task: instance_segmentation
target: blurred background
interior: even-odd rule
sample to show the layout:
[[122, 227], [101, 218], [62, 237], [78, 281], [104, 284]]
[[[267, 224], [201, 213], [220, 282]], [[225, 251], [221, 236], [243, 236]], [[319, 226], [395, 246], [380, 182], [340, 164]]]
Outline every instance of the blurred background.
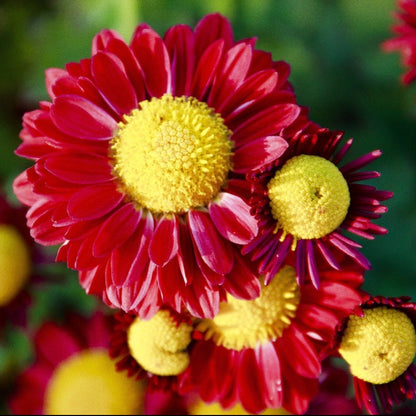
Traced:
[[[369, 169], [381, 172], [382, 176], [371, 183], [379, 189], [393, 191], [395, 197], [385, 202], [390, 211], [375, 223], [388, 228], [389, 233], [372, 241], [362, 240], [363, 252], [372, 263], [372, 269], [367, 273], [364, 288], [374, 295], [394, 296], [409, 295], [416, 301], [416, 191], [416, 148], [414, 144], [416, 125], [416, 85], [403, 86], [398, 79], [404, 71], [399, 54], [381, 52], [380, 43], [393, 36], [391, 28], [397, 3], [393, 0], [99, 0], [0, 0], [0, 183], [11, 203], [18, 204], [10, 188], [13, 179], [32, 163], [13, 154], [20, 142], [19, 135], [23, 113], [38, 108], [39, 101], [48, 99], [44, 83], [44, 70], [49, 67], [64, 67], [65, 63], [90, 56], [92, 37], [103, 28], [116, 29], [128, 43], [136, 24], [147, 21], [161, 36], [173, 24], [184, 23], [193, 27], [204, 14], [217, 11], [228, 17], [232, 24], [236, 40], [248, 37], [258, 37], [257, 48], [271, 52], [275, 60], [286, 60], [291, 66], [290, 78], [300, 104], [310, 108], [310, 118], [322, 126], [345, 132], [345, 139], [353, 137], [354, 142], [349, 155], [349, 160], [376, 149], [382, 150], [383, 156], [371, 165]], [[79, 286], [76, 274], [61, 264], [44, 264], [44, 270], [52, 276], [51, 282], [33, 291], [33, 300], [29, 313], [29, 325], [35, 326], [47, 319], [54, 319], [68, 309], [87, 311], [95, 307], [95, 300], [87, 296]], [[9, 368], [19, 366], [30, 358], [31, 345], [19, 331], [9, 331], [0, 346], [0, 381], [6, 385]], [[55, 248], [50, 248], [51, 255], [55, 255]]]

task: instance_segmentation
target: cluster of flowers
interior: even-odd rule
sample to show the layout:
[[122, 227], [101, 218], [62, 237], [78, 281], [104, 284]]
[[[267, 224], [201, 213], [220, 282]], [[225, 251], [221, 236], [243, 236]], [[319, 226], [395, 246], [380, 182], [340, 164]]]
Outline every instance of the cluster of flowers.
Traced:
[[[59, 245], [56, 259], [79, 273], [79, 281], [86, 293], [101, 300], [104, 308], [88, 319], [73, 315], [65, 328], [50, 322], [42, 326], [34, 338], [38, 361], [20, 377], [9, 407], [14, 414], [101, 413], [107, 414], [172, 413], [204, 414], [211, 405], [217, 412], [235, 411], [304, 414], [322, 411], [322, 402], [351, 414], [388, 412], [403, 401], [416, 398], [416, 367], [412, 362], [416, 352], [416, 305], [409, 297], [389, 298], [367, 294], [362, 288], [365, 273], [371, 266], [355, 236], [371, 239], [388, 231], [373, 222], [388, 210], [382, 203], [393, 195], [362, 182], [379, 177], [379, 172], [364, 169], [382, 154], [378, 149], [353, 161], [344, 161], [354, 140], [343, 141], [343, 132], [326, 129], [309, 119], [307, 108], [298, 104], [286, 62], [273, 60], [270, 53], [257, 49], [254, 38], [235, 40], [228, 19], [216, 13], [201, 18], [194, 30], [184, 24], [171, 27], [162, 38], [147, 24], [139, 24], [129, 45], [113, 30], [104, 30], [94, 37], [91, 58], [46, 71], [46, 86], [51, 102], [40, 102], [40, 108], [25, 114], [18, 155], [35, 163], [16, 178], [12, 187], [19, 201], [27, 207], [26, 218], [32, 240], [45, 246]], [[27, 279], [30, 255], [21, 237], [11, 230], [12, 220], [1, 212], [0, 243], [27, 254], [9, 266]], [[413, 79], [416, 66], [416, 1], [404, 1], [413, 31], [411, 59]], [[345, 372], [333, 365], [334, 359], [346, 362], [352, 375], [356, 402], [346, 398], [348, 386]], [[16, 257], [5, 255], [4, 263]], [[389, 46], [403, 45], [392, 40]]]

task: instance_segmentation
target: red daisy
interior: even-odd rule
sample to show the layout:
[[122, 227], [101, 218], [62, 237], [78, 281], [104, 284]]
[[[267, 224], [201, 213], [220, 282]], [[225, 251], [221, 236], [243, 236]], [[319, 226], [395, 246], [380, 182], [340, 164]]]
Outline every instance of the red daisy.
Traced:
[[25, 114], [18, 155], [36, 162], [14, 180], [14, 191], [19, 200], [30, 206], [27, 218], [34, 240], [46, 245], [60, 244], [57, 261], [66, 261], [70, 268], [78, 270], [81, 284], [87, 292], [101, 295], [108, 305], [149, 317], [164, 303], [179, 311], [185, 306], [196, 317], [213, 317], [226, 293], [246, 299], [257, 298], [260, 288], [258, 280], [241, 257], [239, 247], [249, 242], [257, 233], [257, 224], [244, 197], [247, 193], [243, 174], [264, 164], [282, 154], [288, 144], [280, 136], [304, 127], [307, 122], [307, 109], [298, 106], [288, 78], [290, 68], [286, 62], [272, 60], [271, 54], [255, 48], [255, 39], [234, 41], [230, 21], [218, 14], [209, 14], [199, 21], [194, 30], [184, 24], [171, 27], [162, 38], [145, 23], [138, 26], [128, 46], [114, 30], [104, 30], [94, 38], [91, 58], [67, 64], [65, 69], [48, 69], [45, 82], [52, 102], [40, 102], [40, 109]]
[[395, 13], [398, 22], [391, 27], [396, 36], [383, 42], [381, 45], [382, 49], [387, 52], [398, 51], [401, 53], [402, 61], [403, 66], [407, 67], [408, 71], [402, 75], [401, 79], [404, 84], [409, 84], [416, 79], [416, 0], [398, 0], [398, 6], [400, 11]]
[[313, 133], [306, 134], [301, 132], [289, 139], [289, 147], [282, 157], [266, 163], [247, 177], [252, 185], [252, 196], [250, 200], [252, 211], [259, 222], [259, 233], [253, 240], [242, 248], [243, 254], [251, 253], [252, 259], [259, 261], [259, 272], [265, 275], [265, 285], [271, 281], [287, 258], [294, 258], [299, 285], [304, 282], [305, 276], [309, 276], [315, 286], [319, 288], [319, 271], [316, 263], [321, 257], [333, 268], [339, 270], [340, 266], [336, 258], [338, 253], [352, 257], [362, 268], [369, 269], [371, 264], [359, 250], [361, 245], [344, 235], [343, 230], [364, 238], [373, 239], [375, 234], [384, 234], [388, 231], [380, 226], [373, 224], [372, 220], [379, 218], [388, 209], [379, 202], [392, 197], [392, 192], [376, 190], [373, 186], [360, 184], [356, 182], [379, 177], [379, 172], [358, 170], [378, 158], [382, 154], [378, 149], [355, 160], [340, 166], [342, 160], [352, 144], [352, 139], [348, 140], [336, 154], [336, 149], [344, 133], [317, 128]]
[[0, 192], [0, 328], [4, 328], [7, 324], [11, 323], [15, 325], [25, 326], [27, 319], [27, 309], [31, 302], [30, 288], [32, 284], [41, 282], [44, 278], [36, 274], [36, 265], [46, 260], [46, 256], [41, 251], [39, 246], [35, 244], [30, 235], [29, 230], [26, 224], [26, 217], [27, 208], [22, 206], [13, 206], [7, 199], [4, 192]]
[[193, 320], [188, 314], [179, 314], [173, 310], [163, 308], [149, 319], [144, 320], [132, 313], [117, 312], [114, 316], [115, 322], [110, 339], [110, 355], [116, 362], [117, 371], [127, 371], [128, 376], [147, 380], [150, 392], [164, 391], [177, 392], [181, 378], [189, 363], [189, 356], [186, 351], [192, 340]]
[[34, 363], [18, 376], [16, 389], [8, 402], [12, 414], [138, 414], [143, 410], [144, 384], [126, 376], [115, 369], [115, 364], [108, 354], [109, 338], [111, 327], [111, 318], [97, 311], [93, 316], [88, 318], [73, 314], [63, 326], [50, 322], [45, 323], [39, 328], [34, 337], [35, 355]]
[[206, 403], [219, 402], [226, 410], [239, 402], [249, 413], [258, 413], [268, 408], [277, 409], [281, 407], [292, 413], [301, 414], [306, 411], [311, 400], [318, 392], [318, 378], [321, 373], [321, 361], [326, 354], [325, 346], [335, 335], [337, 326], [361, 301], [360, 286], [363, 280], [361, 272], [347, 267], [342, 271], [327, 270], [322, 272], [321, 290], [317, 291], [309, 281], [300, 287], [297, 283], [295, 269], [286, 264], [268, 286], [262, 285], [262, 291], [258, 299], [246, 301], [228, 296], [227, 302], [221, 303], [219, 314], [215, 318], [200, 320], [194, 333], [195, 343], [190, 346], [190, 365], [182, 379], [180, 392], [197, 392]]
[[370, 414], [384, 414], [392, 411], [393, 407], [416, 398], [416, 367], [413, 362], [416, 354], [416, 303], [412, 302], [409, 297], [389, 298], [381, 296], [373, 297], [369, 295], [363, 301], [361, 307], [341, 325], [338, 336], [339, 340], [338, 347], [339, 354], [348, 362], [353, 377], [356, 399], [359, 406]]

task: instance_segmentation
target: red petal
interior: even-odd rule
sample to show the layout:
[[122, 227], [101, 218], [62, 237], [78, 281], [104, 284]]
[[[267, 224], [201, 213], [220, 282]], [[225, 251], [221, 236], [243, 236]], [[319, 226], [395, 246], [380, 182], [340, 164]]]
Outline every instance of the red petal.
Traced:
[[117, 248], [127, 240], [135, 231], [140, 218], [140, 213], [136, 211], [132, 203], [130, 203], [123, 206], [112, 214], [102, 225], [97, 234], [93, 249], [93, 255], [96, 257], [101, 257], [109, 253], [113, 250]]
[[112, 172], [112, 168], [108, 161], [108, 158], [89, 154], [64, 152], [48, 155], [44, 163], [45, 169], [57, 177], [67, 182], [72, 183], [86, 185], [107, 182], [113, 179]]
[[105, 215], [115, 208], [123, 199], [124, 195], [118, 192], [115, 184], [112, 181], [111, 183], [99, 184], [83, 188], [72, 196], [68, 202], [68, 214], [74, 218], [84, 220], [91, 220]]
[[14, 179], [13, 184], [13, 191], [16, 196], [21, 203], [25, 205], [30, 206], [39, 200], [39, 198], [33, 191], [33, 184], [29, 181], [28, 176], [28, 171], [29, 169], [33, 171], [35, 167], [32, 167], [26, 170], [21, 173]]
[[122, 40], [122, 38], [120, 34], [116, 31], [111, 29], [104, 29], [99, 33], [94, 36], [92, 43], [92, 55], [94, 55], [99, 51], [107, 49], [108, 44], [113, 40], [115, 39]]
[[251, 170], [256, 170], [263, 166], [272, 162], [282, 156], [289, 144], [282, 138], [278, 136], [267, 136], [250, 142], [236, 149], [233, 159], [234, 165], [234, 171], [238, 173], [244, 173]]
[[188, 214], [189, 227], [193, 241], [205, 263], [213, 270], [217, 273], [221, 274], [225, 274], [229, 273], [233, 266], [233, 254], [227, 244], [217, 232], [208, 214], [204, 212], [194, 210], [190, 210]]
[[70, 136], [82, 139], [99, 140], [107, 140], [111, 138], [117, 126], [116, 121], [105, 111], [87, 99], [74, 95], [63, 95], [56, 98], [51, 107], [50, 115], [54, 123], [59, 129]]
[[171, 76], [169, 55], [163, 41], [157, 33], [150, 28], [144, 28], [143, 30], [137, 31], [132, 40], [131, 47], [143, 71], [146, 88], [151, 96], [160, 97], [165, 93], [171, 92]]
[[133, 87], [127, 76], [125, 68], [122, 61], [116, 56], [111, 53], [100, 52], [92, 57], [92, 65], [91, 69], [94, 80], [100, 92], [105, 100], [114, 111], [120, 115], [129, 114], [133, 109], [137, 107], [137, 98]]
[[165, 216], [160, 219], [153, 234], [149, 247], [149, 255], [151, 260], [157, 265], [163, 267], [177, 254], [179, 246], [179, 238], [178, 221], [175, 214], [171, 219], [166, 218]]

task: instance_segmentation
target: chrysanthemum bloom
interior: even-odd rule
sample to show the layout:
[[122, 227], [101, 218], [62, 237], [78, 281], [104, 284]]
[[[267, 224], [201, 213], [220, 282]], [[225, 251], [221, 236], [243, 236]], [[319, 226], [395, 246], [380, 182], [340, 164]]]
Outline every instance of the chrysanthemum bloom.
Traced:
[[143, 409], [144, 384], [116, 370], [115, 363], [110, 357], [108, 352], [110, 329], [109, 317], [97, 312], [89, 319], [74, 314], [63, 326], [49, 322], [42, 325], [35, 335], [34, 342], [36, 355], [34, 363], [18, 377], [16, 390], [9, 402], [10, 411], [14, 414], [127, 414], [140, 414]]
[[287, 258], [293, 258], [299, 285], [309, 276], [315, 286], [319, 288], [319, 271], [317, 265], [318, 259], [324, 259], [331, 268], [339, 270], [340, 266], [336, 258], [338, 254], [346, 255], [355, 260], [359, 266], [368, 269], [372, 266], [359, 249], [361, 245], [345, 235], [344, 230], [361, 237], [373, 239], [375, 234], [383, 234], [388, 231], [380, 226], [373, 224], [372, 220], [380, 217], [388, 209], [379, 202], [391, 198], [392, 192], [376, 190], [373, 186], [356, 183], [363, 180], [379, 177], [379, 172], [358, 170], [381, 156], [381, 152], [377, 150], [341, 166], [340, 163], [352, 144], [351, 138], [336, 152], [337, 147], [344, 133], [330, 131], [326, 129], [319, 129], [310, 134], [297, 134], [289, 140], [289, 147], [282, 157], [264, 164], [254, 173], [248, 176], [252, 186], [252, 197], [250, 201], [253, 213], [259, 221], [259, 231], [257, 236], [241, 250], [245, 254], [250, 253], [253, 260], [259, 261], [259, 272], [265, 275], [265, 285], [271, 281]]
[[129, 377], [133, 376], [138, 379], [147, 379], [149, 386], [149, 391], [163, 390], [177, 392], [182, 375], [189, 365], [189, 354], [187, 350], [192, 340], [193, 318], [186, 314], [179, 314], [173, 310], [163, 308], [149, 319], [144, 320], [132, 313], [117, 312], [114, 316], [116, 323], [112, 330], [110, 340], [110, 355], [116, 362], [116, 368], [120, 371], [126, 370]]
[[416, 79], [416, 0], [398, 0], [398, 6], [400, 11], [395, 13], [398, 22], [392, 26], [392, 30], [396, 36], [383, 42], [381, 46], [383, 50], [388, 52], [396, 51], [401, 52], [402, 64], [409, 70], [401, 76], [401, 79], [404, 84], [409, 84]]
[[262, 291], [257, 299], [247, 301], [228, 296], [226, 302], [221, 303], [219, 314], [212, 319], [204, 319], [197, 324], [190, 356], [190, 365], [181, 381], [180, 392], [197, 392], [206, 403], [219, 402], [223, 408], [228, 409], [239, 403], [250, 413], [259, 413], [268, 408], [278, 409], [282, 407], [289, 412], [299, 414], [306, 412], [310, 401], [318, 392], [318, 383], [325, 346], [335, 336], [337, 325], [360, 303], [361, 295], [358, 289], [363, 280], [360, 271], [323, 271], [320, 292], [309, 281], [301, 286], [297, 285], [295, 268], [285, 264], [268, 286], [262, 285]]
[[339, 333], [340, 341], [338, 350], [340, 354], [348, 363], [353, 376], [356, 399], [359, 406], [371, 414], [384, 414], [391, 411], [394, 406], [416, 398], [416, 367], [413, 363], [416, 352], [416, 303], [410, 301], [410, 297], [388, 298], [380, 296], [373, 297], [368, 296], [356, 313], [351, 315], [341, 327]]
[[39, 249], [30, 236], [25, 217], [27, 208], [20, 206], [14, 206], [9, 203], [3, 193], [0, 193], [0, 328], [2, 328], [8, 323], [23, 326], [26, 324], [27, 316], [27, 308], [31, 302], [31, 297], [28, 290], [30, 285], [39, 282], [43, 279], [35, 273], [35, 264], [42, 260], [42, 256]]
[[293, 90], [288, 81], [289, 65], [281, 61], [272, 61], [271, 54], [255, 48], [255, 39], [234, 41], [230, 21], [218, 14], [210, 14], [199, 21], [194, 30], [184, 24], [171, 27], [162, 38], [145, 23], [138, 26], [128, 46], [114, 30], [104, 30], [94, 38], [91, 58], [67, 65], [65, 70], [49, 69], [46, 73], [46, 86], [52, 102], [42, 102], [39, 109], [25, 114], [18, 155], [34, 160], [36, 164], [15, 178], [14, 190], [19, 200], [29, 206], [28, 223], [35, 240], [46, 245], [61, 245], [56, 260], [66, 261], [69, 267], [78, 270], [81, 284], [87, 292], [101, 295], [108, 305], [127, 311], [135, 310], [144, 318], [150, 317], [164, 302], [179, 312], [184, 305], [196, 317], [213, 317], [226, 293], [246, 299], [257, 298], [260, 288], [259, 281], [242, 259], [239, 248], [257, 234], [257, 225], [244, 198], [247, 190], [243, 179], [245, 173], [262, 165], [283, 152], [288, 143], [278, 136], [303, 127], [307, 120], [305, 109], [296, 104]]

